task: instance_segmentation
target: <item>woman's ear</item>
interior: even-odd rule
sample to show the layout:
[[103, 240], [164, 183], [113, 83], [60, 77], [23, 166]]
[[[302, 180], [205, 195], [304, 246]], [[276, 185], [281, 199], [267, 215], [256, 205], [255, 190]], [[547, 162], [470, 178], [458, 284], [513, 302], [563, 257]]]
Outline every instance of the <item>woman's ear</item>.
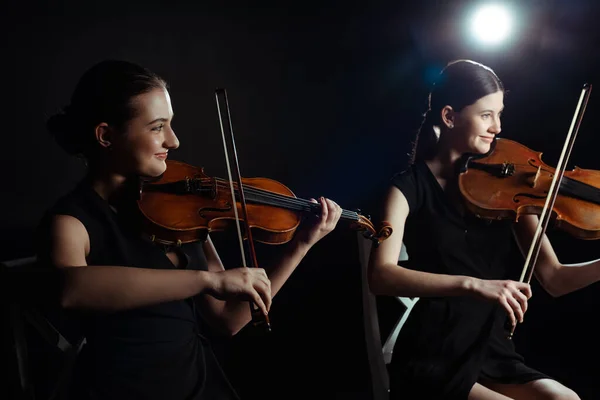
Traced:
[[111, 128], [110, 128], [108, 124], [103, 122], [96, 126], [95, 130], [95, 134], [96, 140], [101, 146], [105, 148], [109, 148], [112, 144], [112, 138], [113, 132]]
[[451, 106], [446, 105], [448, 106], [446, 106], [442, 108], [440, 118], [442, 123], [446, 128], [450, 129], [454, 128], [455, 119], [455, 115], [454, 111]]

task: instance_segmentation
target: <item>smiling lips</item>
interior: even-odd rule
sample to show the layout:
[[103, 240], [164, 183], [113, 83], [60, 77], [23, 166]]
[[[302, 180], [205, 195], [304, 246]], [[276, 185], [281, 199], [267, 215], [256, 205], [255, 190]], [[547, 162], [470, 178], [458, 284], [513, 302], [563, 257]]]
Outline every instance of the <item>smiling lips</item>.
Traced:
[[162, 152], [164, 153], [156, 153], [155, 156], [160, 159], [163, 160], [165, 160], [167, 157], [167, 152]]
[[484, 141], [491, 143], [494, 139], [494, 137], [480, 136], [480, 138]]

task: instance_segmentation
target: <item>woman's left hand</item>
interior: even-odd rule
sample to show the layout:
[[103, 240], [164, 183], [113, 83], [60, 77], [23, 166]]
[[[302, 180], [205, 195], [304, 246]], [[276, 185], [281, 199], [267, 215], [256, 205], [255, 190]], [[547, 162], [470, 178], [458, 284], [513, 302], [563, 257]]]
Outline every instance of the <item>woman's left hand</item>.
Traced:
[[[320, 198], [321, 208], [321, 214], [309, 216], [304, 222], [305, 226], [298, 233], [298, 240], [310, 247], [311, 247], [329, 233], [335, 228], [341, 216], [342, 208], [333, 201], [322, 197]], [[311, 198], [310, 200], [315, 203], [320, 203], [316, 200]]]

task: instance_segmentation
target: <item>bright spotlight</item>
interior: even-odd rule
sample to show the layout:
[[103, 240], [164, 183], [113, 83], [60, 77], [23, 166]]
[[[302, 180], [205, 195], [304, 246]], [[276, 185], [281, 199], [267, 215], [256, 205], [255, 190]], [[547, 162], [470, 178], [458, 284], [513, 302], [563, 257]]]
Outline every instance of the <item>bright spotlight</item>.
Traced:
[[472, 32], [479, 41], [488, 44], [496, 44], [507, 38], [512, 28], [511, 17], [507, 9], [501, 5], [493, 4], [487, 4], [489, 5], [484, 5], [474, 12], [471, 23], [471, 28]]

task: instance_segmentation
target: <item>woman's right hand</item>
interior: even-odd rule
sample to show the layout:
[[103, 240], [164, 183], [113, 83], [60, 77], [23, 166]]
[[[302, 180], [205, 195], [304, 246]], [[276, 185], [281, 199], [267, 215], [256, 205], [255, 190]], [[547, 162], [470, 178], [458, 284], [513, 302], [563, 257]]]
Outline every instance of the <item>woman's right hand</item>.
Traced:
[[208, 293], [219, 300], [240, 299], [254, 302], [266, 316], [270, 308], [272, 299], [271, 294], [271, 283], [264, 269], [260, 268], [250, 268], [243, 267], [215, 272], [212, 272], [211, 283]]
[[476, 294], [480, 297], [493, 302], [498, 303], [504, 308], [508, 315], [513, 326], [516, 326], [517, 320], [522, 323], [524, 315], [528, 307], [528, 299], [532, 297], [531, 287], [527, 283], [509, 280], [487, 280], [477, 279], [473, 287]]

